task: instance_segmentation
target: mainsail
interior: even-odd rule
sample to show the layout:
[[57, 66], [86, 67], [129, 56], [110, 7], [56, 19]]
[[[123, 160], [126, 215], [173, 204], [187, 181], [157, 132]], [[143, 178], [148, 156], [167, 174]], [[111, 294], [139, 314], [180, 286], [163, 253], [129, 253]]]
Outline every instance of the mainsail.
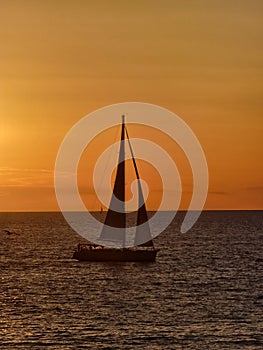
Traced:
[[[138, 182], [138, 201], [137, 224], [134, 242], [134, 245], [153, 247], [153, 243], [150, 231], [145, 203], [137, 165], [134, 156], [131, 144], [125, 124], [124, 116], [122, 116], [121, 142], [118, 165], [113, 191], [113, 195], [111, 199], [109, 208], [100, 237], [101, 240], [105, 240], [122, 243], [122, 246], [125, 246], [125, 229], [126, 225], [125, 202], [125, 132], [126, 134], [131, 154], [134, 168]], [[119, 230], [112, 230], [111, 227], [119, 228]]]

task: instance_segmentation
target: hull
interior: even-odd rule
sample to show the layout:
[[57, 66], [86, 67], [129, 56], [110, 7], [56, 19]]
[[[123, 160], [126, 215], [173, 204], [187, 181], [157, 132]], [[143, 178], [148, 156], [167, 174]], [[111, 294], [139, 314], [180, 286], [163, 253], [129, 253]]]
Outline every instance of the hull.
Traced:
[[143, 250], [121, 249], [117, 249], [105, 248], [103, 249], [96, 249], [92, 250], [84, 249], [74, 252], [73, 258], [82, 261], [112, 261], [133, 262], [155, 262], [157, 253], [159, 251], [158, 249], [148, 250]]

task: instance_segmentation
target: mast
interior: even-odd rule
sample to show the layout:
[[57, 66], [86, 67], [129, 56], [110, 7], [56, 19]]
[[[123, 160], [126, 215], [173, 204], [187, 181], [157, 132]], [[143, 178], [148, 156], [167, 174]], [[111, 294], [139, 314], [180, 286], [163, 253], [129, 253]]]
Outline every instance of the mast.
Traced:
[[[126, 225], [125, 202], [125, 117], [126, 116], [122, 115], [122, 119], [121, 138], [120, 148], [117, 171], [113, 190], [113, 194], [104, 224], [104, 226], [99, 239], [105, 240], [122, 242], [123, 247], [125, 244], [125, 229]], [[116, 228], [122, 228], [122, 230], [119, 230], [117, 234], [111, 230], [109, 226]], [[116, 198], [119, 200], [117, 202]]]

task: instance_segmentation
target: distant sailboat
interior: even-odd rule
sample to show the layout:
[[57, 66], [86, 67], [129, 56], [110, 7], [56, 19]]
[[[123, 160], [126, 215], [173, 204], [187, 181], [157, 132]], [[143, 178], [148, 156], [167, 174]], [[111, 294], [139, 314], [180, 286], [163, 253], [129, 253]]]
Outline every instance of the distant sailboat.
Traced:
[[[118, 166], [111, 201], [100, 237], [101, 241], [115, 241], [121, 244], [122, 248], [110, 248], [102, 245], [90, 244], [79, 244], [77, 250], [73, 253], [73, 258], [82, 261], [155, 261], [157, 253], [160, 249], [155, 249], [148, 222], [148, 217], [137, 166], [126, 126], [124, 116], [122, 116], [121, 141]], [[125, 135], [128, 141], [138, 185], [138, 200], [137, 223], [134, 243], [134, 247], [125, 248], [126, 236], [125, 189]], [[110, 229], [110, 227], [118, 228], [117, 232]]]

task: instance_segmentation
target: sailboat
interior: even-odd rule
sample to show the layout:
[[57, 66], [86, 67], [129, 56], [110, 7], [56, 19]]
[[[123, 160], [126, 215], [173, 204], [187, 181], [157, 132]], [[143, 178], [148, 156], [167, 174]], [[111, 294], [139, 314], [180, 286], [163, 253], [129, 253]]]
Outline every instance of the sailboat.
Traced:
[[[148, 217], [138, 170], [131, 143], [125, 123], [125, 118], [123, 114], [121, 129], [121, 140], [118, 165], [113, 189], [113, 193], [100, 237], [100, 241], [116, 241], [120, 243], [122, 247], [108, 247], [102, 244], [101, 245], [88, 243], [86, 244], [79, 244], [73, 255], [73, 258], [82, 261], [103, 261], [152, 262], [156, 260], [156, 256], [159, 250], [155, 248], [151, 234], [148, 221]], [[125, 247], [126, 239], [126, 222], [125, 201], [125, 139], [127, 139], [136, 176], [138, 185], [138, 198], [137, 221], [133, 247]], [[117, 231], [111, 230], [110, 227], [118, 228]]]

